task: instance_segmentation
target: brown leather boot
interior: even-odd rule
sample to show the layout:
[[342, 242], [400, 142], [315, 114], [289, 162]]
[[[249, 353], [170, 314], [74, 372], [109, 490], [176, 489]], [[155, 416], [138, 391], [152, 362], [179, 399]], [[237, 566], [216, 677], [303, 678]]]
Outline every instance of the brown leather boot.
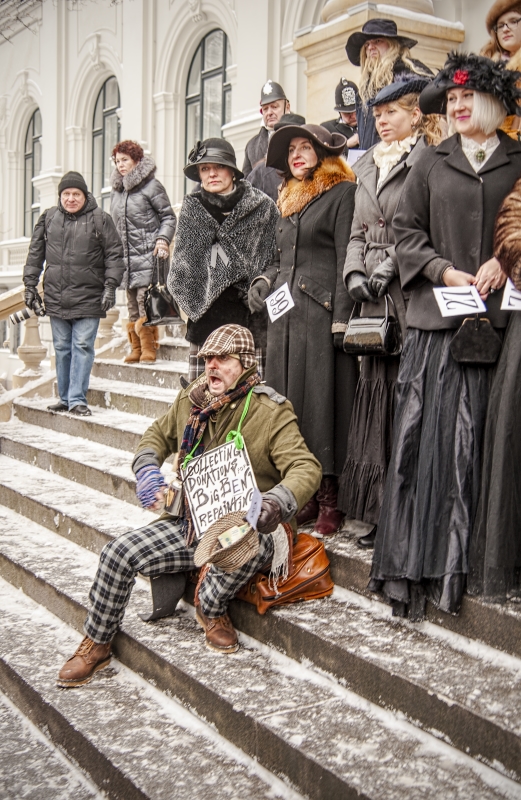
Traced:
[[343, 512], [337, 510], [337, 499], [338, 481], [335, 476], [324, 476], [316, 496], [319, 504], [319, 512], [317, 520], [313, 531], [324, 536], [332, 535], [340, 529], [344, 516]]
[[124, 363], [135, 363], [140, 361], [141, 353], [141, 344], [140, 339], [135, 330], [135, 322], [127, 322], [127, 333], [128, 339], [132, 347], [131, 353], [124, 358]]
[[196, 619], [205, 631], [206, 635], [206, 643], [208, 648], [225, 654], [235, 653], [239, 648], [239, 644], [237, 634], [227, 613], [219, 618], [211, 618], [205, 617], [199, 605], [196, 609]]
[[92, 678], [95, 672], [105, 667], [110, 663], [112, 642], [102, 644], [96, 643], [86, 636], [72, 657], [68, 659], [60, 671], [58, 676], [57, 685], [64, 688], [76, 687], [88, 683]]
[[303, 507], [296, 516], [296, 521], [298, 526], [306, 525], [307, 523], [316, 522], [319, 512], [319, 506], [316, 493]]
[[156, 361], [156, 351], [159, 347], [158, 342], [158, 333], [157, 326], [150, 326], [144, 327], [143, 323], [147, 321], [145, 317], [139, 319], [135, 324], [135, 329], [140, 339], [141, 349], [140, 363], [152, 363]]

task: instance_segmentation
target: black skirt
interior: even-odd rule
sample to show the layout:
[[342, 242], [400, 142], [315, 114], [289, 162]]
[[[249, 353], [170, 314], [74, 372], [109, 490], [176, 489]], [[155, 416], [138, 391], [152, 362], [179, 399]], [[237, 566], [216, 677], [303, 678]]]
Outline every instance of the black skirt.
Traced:
[[504, 602], [510, 598], [521, 596], [521, 411], [519, 407], [521, 399], [521, 314], [514, 312], [510, 321], [491, 390], [484, 443], [481, 492], [474, 534], [471, 541], [468, 589], [469, 593], [482, 595], [487, 601]]
[[410, 328], [405, 343], [396, 388], [396, 411], [392, 452], [377, 533], [369, 588], [382, 594], [393, 605], [395, 614], [417, 620], [423, 617], [426, 598], [446, 613], [458, 613], [466, 583], [469, 546], [479, 495], [481, 470], [481, 451], [489, 390], [489, 368], [459, 365], [451, 356], [449, 347], [455, 331], [424, 331]]
[[366, 357], [361, 358], [361, 371], [356, 390], [347, 443], [347, 457], [339, 483], [338, 508], [344, 512], [349, 519], [354, 519], [375, 525], [378, 523], [388, 465], [391, 453], [392, 429], [394, 410], [395, 387], [400, 361], [399, 357]]

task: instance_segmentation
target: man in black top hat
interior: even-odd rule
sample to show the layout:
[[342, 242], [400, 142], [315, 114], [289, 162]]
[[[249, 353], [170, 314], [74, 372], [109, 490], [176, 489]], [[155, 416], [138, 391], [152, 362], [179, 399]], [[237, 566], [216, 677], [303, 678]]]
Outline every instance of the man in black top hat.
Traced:
[[353, 33], [349, 38], [346, 45], [346, 52], [350, 62], [356, 66], [361, 66], [360, 94], [357, 103], [357, 112], [359, 143], [360, 149], [365, 150], [376, 144], [379, 140], [370, 103], [381, 89], [399, 79], [400, 74], [406, 73], [429, 77], [433, 76], [432, 71], [421, 62], [411, 57], [410, 50], [417, 44], [416, 40], [398, 34], [396, 23], [388, 19], [371, 19], [365, 23], [361, 31]]
[[242, 170], [246, 178], [257, 164], [266, 158], [269, 140], [275, 125], [283, 115], [290, 112], [290, 104], [281, 85], [269, 79], [261, 89], [260, 109], [263, 119], [263, 125], [258, 134], [250, 139], [245, 148], [245, 156]]
[[[269, 196], [275, 203], [278, 200], [279, 188], [282, 182], [282, 175], [276, 168], [266, 166], [266, 158], [263, 158], [254, 168], [247, 177], [252, 186], [258, 189]], [[279, 121], [274, 126], [274, 131], [278, 130], [282, 127], [289, 125], [303, 125], [307, 122], [303, 116], [292, 113], [288, 113], [283, 115]]]
[[357, 117], [356, 113], [357, 99], [359, 96], [357, 85], [353, 82], [349, 81], [345, 78], [341, 78], [335, 90], [335, 106], [334, 110], [338, 112], [339, 118], [320, 123], [325, 128], [332, 133], [339, 133], [345, 136], [347, 140], [344, 156], [349, 148], [357, 148], [359, 143], [357, 128]]

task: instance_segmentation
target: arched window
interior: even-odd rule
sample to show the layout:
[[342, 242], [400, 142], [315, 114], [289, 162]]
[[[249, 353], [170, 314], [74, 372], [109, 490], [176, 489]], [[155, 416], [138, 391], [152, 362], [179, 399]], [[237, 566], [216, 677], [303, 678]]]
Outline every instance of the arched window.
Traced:
[[231, 120], [231, 87], [227, 70], [232, 63], [230, 46], [226, 34], [221, 30], [214, 30], [205, 36], [199, 45], [192, 60], [187, 83], [186, 98], [186, 157], [197, 141], [212, 137], [221, 137], [221, 127]]
[[94, 110], [92, 134], [93, 139], [92, 160], [92, 193], [101, 207], [108, 211], [110, 203], [110, 177], [113, 167], [111, 160], [111, 151], [120, 139], [120, 125], [117, 111], [120, 104], [120, 97], [118, 84], [115, 76], [106, 80], [99, 93]]
[[36, 109], [32, 116], [27, 129], [24, 150], [24, 235], [30, 237], [40, 213], [39, 191], [34, 187], [33, 178], [40, 174], [41, 168], [41, 137], [42, 127], [40, 110]]

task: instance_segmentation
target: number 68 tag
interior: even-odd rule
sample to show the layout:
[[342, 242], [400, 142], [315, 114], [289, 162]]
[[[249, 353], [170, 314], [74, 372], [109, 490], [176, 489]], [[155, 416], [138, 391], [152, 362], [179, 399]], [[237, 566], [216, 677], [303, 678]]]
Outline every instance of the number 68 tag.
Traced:
[[295, 305], [289, 289], [288, 283], [286, 282], [267, 297], [265, 301], [271, 322], [275, 321], [289, 311]]

